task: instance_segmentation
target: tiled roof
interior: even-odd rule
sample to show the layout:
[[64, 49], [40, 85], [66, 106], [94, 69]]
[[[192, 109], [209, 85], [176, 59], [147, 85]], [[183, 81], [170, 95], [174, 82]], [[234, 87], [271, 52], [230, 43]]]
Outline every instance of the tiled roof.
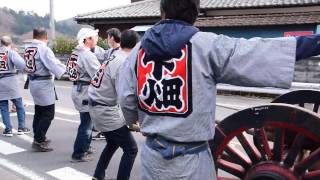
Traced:
[[[160, 13], [159, 0], [147, 0], [139, 2], [133, 3], [129, 5], [118, 7], [90, 13], [79, 15], [75, 18], [76, 20], [89, 19], [110, 19], [133, 18], [159, 17]], [[231, 9], [248, 8], [271, 7], [282, 7], [299, 6], [316, 5], [320, 5], [320, 0], [200, 0], [201, 4], [201, 9]]]
[[225, 27], [246, 26], [269, 25], [282, 25], [309, 24], [319, 24], [320, 22], [320, 12], [310, 12], [306, 13], [291, 13], [275, 14], [253, 15], [246, 15], [228, 16], [210, 17], [202, 18], [198, 18], [197, 22], [194, 24], [198, 27]]
[[143, 1], [134, 3], [124, 6], [113, 8], [95, 12], [90, 13], [76, 16], [76, 19], [112, 19], [123, 18], [152, 17], [159, 17], [160, 15], [160, 11], [159, 0], [145, 0], [147, 1]]
[[265, 7], [271, 7], [286, 6], [284, 7], [290, 6], [309, 5], [320, 4], [320, 0], [201, 0], [201, 8], [208, 9], [232, 8], [236, 8]]

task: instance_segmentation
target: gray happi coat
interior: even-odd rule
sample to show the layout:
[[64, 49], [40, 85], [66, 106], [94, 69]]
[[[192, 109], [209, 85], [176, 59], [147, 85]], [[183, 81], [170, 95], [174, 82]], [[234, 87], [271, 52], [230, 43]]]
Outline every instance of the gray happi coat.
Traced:
[[89, 98], [93, 101], [103, 104], [104, 105], [98, 105], [90, 108], [90, 115], [93, 121], [94, 125], [99, 131], [104, 132], [112, 131], [118, 129], [122, 127], [126, 124], [119, 106], [118, 104], [116, 87], [117, 85], [117, 79], [119, 69], [127, 57], [129, 55], [125, 52], [121, 50], [115, 52], [110, 58], [103, 63], [100, 69], [96, 74], [96, 75], [92, 80], [93, 83], [89, 86]]
[[[296, 38], [276, 38], [270, 39], [254, 38], [249, 40], [232, 38], [226, 36], [203, 32], [197, 32], [187, 39], [186, 43], [190, 49], [189, 55], [192, 62], [188, 70], [192, 80], [186, 84], [190, 88], [189, 104], [192, 100], [189, 113], [179, 117], [179, 111], [174, 114], [165, 115], [157, 114], [152, 114], [142, 107], [138, 108], [138, 103], [147, 98], [150, 92], [145, 90], [144, 96], [138, 96], [137, 77], [141, 72], [136, 72], [137, 62], [140, 45], [137, 46], [122, 67], [119, 73], [119, 99], [125, 119], [130, 122], [139, 120], [141, 127], [141, 133], [148, 135], [159, 135], [167, 139], [179, 142], [190, 142], [207, 141], [213, 139], [215, 131], [216, 87], [217, 83], [224, 83], [245, 86], [289, 88], [293, 79], [293, 75], [296, 55]], [[209, 150], [200, 152], [199, 154], [189, 154], [177, 157], [171, 160], [163, 159], [159, 153], [145, 145], [141, 152], [142, 172], [142, 180], [172, 180], [177, 179], [182, 180], [202, 180], [215, 179], [214, 164]], [[177, 46], [177, 37], [184, 35], [184, 26], [176, 30], [177, 24], [171, 25], [160, 24], [151, 29], [142, 40], [142, 46], [144, 41], [155, 42], [152, 38], [160, 37], [164, 38], [156, 47], [162, 47], [160, 43], [165, 43], [162, 50], [165, 52], [172, 50]], [[167, 97], [161, 95], [155, 98], [160, 101]], [[148, 36], [149, 33], [159, 33], [153, 36]], [[171, 61], [163, 61], [164, 65]], [[174, 34], [165, 32], [177, 32]], [[159, 50], [159, 48], [155, 48], [152, 50]], [[170, 53], [164, 53], [165, 56]]]
[[[25, 60], [27, 60], [27, 66], [28, 74], [34, 76], [46, 76], [53, 75], [57, 78], [60, 79], [65, 72], [65, 67], [55, 56], [52, 50], [48, 47], [46, 43], [38, 40], [33, 40], [30, 46], [26, 50], [25, 56]], [[35, 105], [46, 106], [54, 104], [56, 99], [54, 87], [54, 78], [49, 80], [36, 80], [30, 81], [30, 91], [33, 98]]]
[[94, 49], [94, 53], [99, 61], [99, 62], [103, 62], [111, 57], [111, 55], [115, 54], [118, 50], [119, 51], [120, 48], [115, 48], [117, 49], [110, 48], [106, 50], [105, 50], [102, 48], [98, 46], [97, 45]]
[[103, 62], [106, 60], [106, 56], [105, 58], [107, 50], [105, 50], [101, 47], [100, 46], [96, 46], [94, 49], [94, 53], [97, 58], [99, 61], [99, 62]]
[[[16, 74], [16, 68], [22, 71], [25, 67], [25, 62], [23, 58], [16, 52], [12, 50], [7, 47], [0, 47], [0, 100], [7, 100], [19, 98], [21, 97], [20, 91], [19, 90], [18, 81], [15, 74]], [[14, 76], [12, 76], [4, 77], [6, 76], [10, 74]]]
[[[80, 81], [89, 82], [90, 82], [94, 75], [98, 70], [100, 68], [100, 64], [96, 56], [90, 50], [83, 47], [77, 47], [73, 52], [72, 54], [77, 56], [76, 65], [78, 73], [78, 74], [76, 79]], [[74, 85], [72, 89], [72, 98], [75, 108], [80, 112], [89, 112], [88, 99], [89, 101], [88, 94], [88, 85], [82, 86], [80, 90], [78, 86], [79, 85]]]

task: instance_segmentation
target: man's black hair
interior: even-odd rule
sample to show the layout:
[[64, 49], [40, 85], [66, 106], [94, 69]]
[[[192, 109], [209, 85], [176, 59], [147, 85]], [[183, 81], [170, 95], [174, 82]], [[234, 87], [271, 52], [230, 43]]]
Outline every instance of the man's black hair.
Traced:
[[121, 41], [120, 45], [122, 49], [125, 48], [131, 49], [135, 47], [135, 46], [138, 42], [140, 37], [138, 33], [132, 30], [126, 30], [121, 33]]
[[191, 24], [194, 24], [199, 14], [200, 0], [161, 0], [160, 4], [161, 14], [164, 15], [164, 18], [167, 19], [179, 20], [187, 22]]
[[113, 37], [115, 42], [118, 43], [120, 43], [121, 37], [121, 33], [119, 29], [117, 28], [112, 28], [108, 30], [106, 31], [108, 32], [106, 32], [109, 37], [111, 38]]
[[41, 39], [46, 38], [48, 34], [47, 33], [46, 29], [42, 27], [38, 27], [34, 29], [33, 32], [33, 38], [36, 39]]

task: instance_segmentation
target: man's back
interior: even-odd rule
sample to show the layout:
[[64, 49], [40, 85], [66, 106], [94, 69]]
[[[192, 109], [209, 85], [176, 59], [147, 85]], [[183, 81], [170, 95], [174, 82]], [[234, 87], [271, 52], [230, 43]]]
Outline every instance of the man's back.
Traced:
[[[120, 76], [121, 82], [119, 88], [120, 104], [127, 122], [134, 122], [138, 119], [141, 125], [141, 132], [147, 137], [141, 153], [141, 175], [143, 180], [155, 179], [159, 180], [172, 179], [216, 179], [214, 163], [207, 141], [214, 138], [214, 121], [216, 90], [216, 83], [226, 83], [247, 86], [289, 87], [292, 81], [295, 61], [307, 57], [320, 54], [319, 43], [320, 36], [307, 38], [282, 38], [266, 39], [256, 38], [247, 40], [231, 38], [221, 35], [200, 32], [193, 26], [200, 11], [200, 0], [160, 0], [160, 7], [162, 20], [146, 32], [140, 44], [121, 68]], [[313, 44], [307, 48], [306, 44]]]
[[46, 43], [38, 40], [33, 40], [33, 42], [26, 48], [24, 57], [27, 65], [27, 70], [28, 74], [32, 75], [41, 76], [46, 76], [51, 75], [52, 72], [56, 77], [60, 78], [64, 73], [65, 72], [65, 68], [58, 59], [56, 59], [52, 51], [49, 47], [47, 47]]
[[[88, 101], [88, 90], [90, 82], [90, 81], [100, 66], [100, 64], [98, 60], [94, 54], [90, 51], [90, 49], [82, 47], [77, 47], [73, 52], [69, 60], [68, 65], [68, 72], [70, 79], [74, 81], [75, 83], [73, 87], [72, 88], [72, 99], [76, 109], [80, 112], [89, 112]], [[70, 61], [73, 56], [74, 56], [73, 60], [76, 61], [72, 63], [74, 63], [73, 70], [70, 69]], [[77, 74], [73, 74], [70, 72], [73, 72]]]
[[0, 47], [0, 74], [11, 73], [15, 73], [16, 69], [22, 70], [25, 68], [25, 64], [24, 60], [20, 57], [18, 53], [14, 51], [7, 47]]
[[100, 103], [107, 104], [111, 106], [114, 106], [118, 104], [117, 98], [116, 85], [116, 81], [118, 73], [120, 67], [123, 63], [128, 55], [124, 52], [120, 50], [121, 51], [118, 51], [107, 60], [103, 63], [99, 70], [92, 79], [91, 84], [89, 88], [89, 95], [91, 99]]
[[21, 97], [17, 80], [16, 76], [15, 78], [16, 73], [16, 69], [23, 70], [25, 67], [25, 63], [23, 59], [15, 52], [8, 47], [0, 47], [0, 96], [0, 100], [13, 99], [15, 99]]
[[[142, 126], [141, 132], [151, 135], [155, 134], [176, 141], [183, 142], [206, 141], [212, 139], [214, 134], [216, 83], [228, 83], [237, 85], [256, 86], [289, 87], [293, 77], [293, 68], [295, 61], [295, 50], [296, 42], [294, 38], [271, 39], [235, 39], [211, 33], [195, 32], [188, 36], [184, 35], [193, 30], [192, 26], [176, 21], [167, 20], [157, 25], [145, 34], [140, 46], [135, 50], [128, 60], [130, 72], [124, 74], [132, 77], [124, 77], [123, 84], [129, 82], [125, 92], [120, 92], [127, 95], [129, 91], [138, 98], [139, 120]], [[168, 54], [178, 54], [175, 58], [165, 59], [154, 59], [158, 57], [166, 58]], [[273, 50], [273, 56], [260, 56], [261, 52], [267, 52]], [[135, 87], [137, 91], [132, 91], [131, 86]], [[175, 33], [168, 34], [168, 29]], [[153, 32], [160, 32], [155, 37]], [[126, 106], [123, 112], [126, 116]], [[127, 116], [133, 114], [128, 111]], [[177, 49], [180, 44], [183, 48]], [[124, 102], [125, 106], [129, 104]]]
[[[70, 58], [68, 63], [71, 63], [70, 60], [74, 61], [72, 67], [70, 66], [67, 67], [69, 68], [73, 68], [74, 72], [77, 72], [77, 75], [74, 75], [74, 81], [80, 80], [81, 81], [85, 81], [89, 82], [93, 76], [97, 69], [100, 65], [100, 63], [95, 55], [89, 50], [85, 50], [85, 49], [81, 47], [77, 47], [75, 50], [74, 49]], [[70, 73], [70, 69], [68, 72]]]
[[60, 79], [65, 72], [65, 66], [56, 58], [51, 49], [47, 47], [45, 42], [35, 39], [30, 46], [26, 48], [25, 52], [24, 57], [26, 64], [26, 70], [29, 76], [30, 84], [30, 91], [33, 97], [33, 99], [36, 105], [45, 106], [51, 105], [55, 103], [56, 98], [56, 94], [54, 88], [53, 75], [59, 79]]
[[[117, 89], [116, 91], [117, 78], [120, 66], [122, 65], [128, 55], [128, 54], [121, 50], [119, 50], [107, 60], [103, 63], [101, 67], [96, 74], [92, 79], [88, 90], [90, 101], [101, 105], [97, 105], [90, 109], [92, 115], [94, 120], [94, 124], [97, 129], [102, 132], [106, 132], [115, 130], [125, 125], [126, 124], [121, 112], [120, 109], [117, 98]], [[94, 118], [98, 116], [100, 118]]]

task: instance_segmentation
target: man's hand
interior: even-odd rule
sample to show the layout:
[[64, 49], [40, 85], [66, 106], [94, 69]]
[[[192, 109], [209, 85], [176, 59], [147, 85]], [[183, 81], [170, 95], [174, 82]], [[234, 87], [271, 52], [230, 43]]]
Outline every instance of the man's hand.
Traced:
[[134, 123], [134, 124], [129, 125], [129, 129], [136, 132], [140, 132], [140, 125], [138, 123]]

